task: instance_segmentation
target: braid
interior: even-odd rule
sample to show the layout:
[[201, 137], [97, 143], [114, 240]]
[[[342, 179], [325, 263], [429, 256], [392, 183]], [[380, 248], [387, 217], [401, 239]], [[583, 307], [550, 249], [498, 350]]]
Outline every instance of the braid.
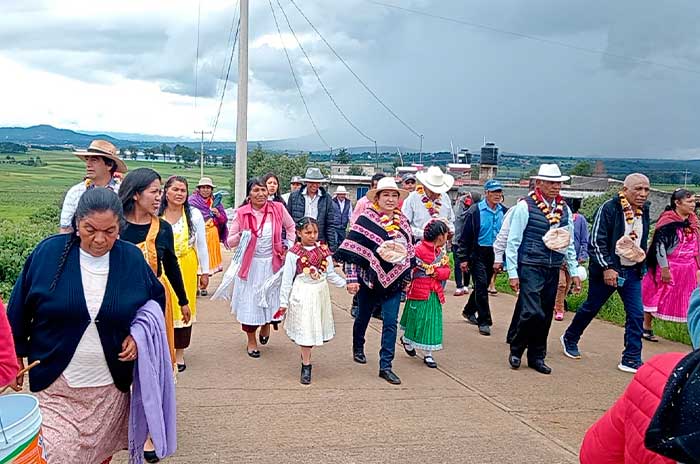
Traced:
[[[70, 251], [74, 245], [80, 242], [77, 232], [69, 234], [69, 238], [67, 239], [61, 256], [59, 260], [57, 270], [55, 275], [50, 286], [49, 291], [53, 292], [54, 291], [62, 273]], [[73, 223], [74, 231], [76, 226], [74, 218]]]

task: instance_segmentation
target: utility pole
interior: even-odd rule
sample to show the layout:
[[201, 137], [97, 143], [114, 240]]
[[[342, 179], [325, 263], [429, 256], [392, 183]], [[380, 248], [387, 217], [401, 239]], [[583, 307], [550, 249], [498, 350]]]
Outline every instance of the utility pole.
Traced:
[[689, 171], [686, 169], [684, 173], [684, 188], [687, 188], [687, 183]]
[[420, 147], [419, 162], [422, 166], [423, 160], [422, 161], [423, 152], [423, 137], [424, 137], [421, 133], [420, 138]]
[[239, 76], [238, 87], [237, 113], [236, 148], [235, 171], [235, 205], [241, 204], [245, 198], [246, 194], [247, 176], [247, 117], [248, 95], [248, 47], [249, 25], [249, 0], [240, 0], [240, 12], [239, 53], [238, 72]]
[[204, 175], [204, 153], [203, 149], [204, 145], [204, 136], [205, 134], [209, 135], [213, 133], [210, 131], [205, 131], [201, 130], [199, 131], [194, 131], [195, 134], [199, 134], [201, 135], [200, 156], [200, 178], [205, 176]]

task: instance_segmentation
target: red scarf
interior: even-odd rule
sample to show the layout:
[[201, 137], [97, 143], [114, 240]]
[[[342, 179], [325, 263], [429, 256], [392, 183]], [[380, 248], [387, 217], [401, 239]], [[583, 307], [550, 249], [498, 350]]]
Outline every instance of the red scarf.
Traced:
[[272, 220], [273, 251], [272, 260], [273, 273], [275, 273], [283, 266], [283, 257], [285, 253], [285, 248], [282, 241], [283, 207], [281, 203], [268, 201], [261, 210], [263, 214], [262, 222], [258, 223], [250, 203], [238, 208], [236, 212], [241, 231], [246, 230], [251, 230], [251, 238], [247, 248], [243, 257], [243, 261], [238, 276], [246, 281], [255, 251], [258, 237], [262, 232], [266, 220]]

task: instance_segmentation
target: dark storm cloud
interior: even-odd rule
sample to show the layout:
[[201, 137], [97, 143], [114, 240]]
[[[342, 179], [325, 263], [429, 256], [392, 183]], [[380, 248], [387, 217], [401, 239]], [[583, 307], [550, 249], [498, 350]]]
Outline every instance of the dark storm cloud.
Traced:
[[[524, 0], [476, 1], [385, 0], [404, 7], [585, 48], [579, 50], [413, 14], [359, 0], [337, 2], [296, 0], [311, 20], [369, 86], [410, 126], [425, 136], [426, 148], [447, 149], [451, 139], [456, 145], [478, 148], [484, 136], [497, 140], [506, 150], [528, 152], [653, 154], [696, 147], [695, 129], [700, 122], [696, 109], [699, 94], [696, 73], [649, 64], [645, 60], [700, 72], [700, 3], [690, 0], [673, 0], [669, 2]], [[0, 20], [0, 54], [34, 67], [87, 81], [108, 83], [117, 75], [158, 83], [164, 91], [193, 96], [197, 17], [126, 14], [99, 20], [60, 17], [49, 13], [59, 2], [16, 2], [10, 2]], [[281, 2], [297, 34], [337, 102], [359, 127], [380, 143], [418, 146], [418, 139], [374, 100], [318, 38], [288, 0]], [[283, 51], [266, 44], [250, 50], [251, 81], [256, 89], [250, 96], [274, 107], [291, 118], [306, 118]], [[222, 86], [222, 70], [230, 54], [229, 34], [234, 7], [210, 12], [203, 1], [197, 94], [216, 98]], [[329, 143], [367, 143], [335, 112], [299, 49], [290, 49], [290, 58], [315, 119], [334, 139]], [[267, 1], [251, 2], [250, 44], [277, 31]], [[289, 33], [286, 21], [273, 0], [282, 32]], [[237, 56], [232, 66], [231, 79], [236, 78]], [[230, 83], [228, 96], [235, 95], [235, 86]]]

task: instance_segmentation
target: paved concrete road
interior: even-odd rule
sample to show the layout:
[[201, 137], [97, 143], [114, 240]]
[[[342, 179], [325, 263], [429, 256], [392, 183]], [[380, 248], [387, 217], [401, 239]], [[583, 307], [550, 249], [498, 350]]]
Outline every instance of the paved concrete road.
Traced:
[[[404, 383], [393, 387], [378, 377], [379, 321], [373, 320], [368, 331], [366, 350], [368, 365], [354, 364], [351, 355], [352, 318], [349, 313], [351, 298], [343, 289], [332, 289], [337, 336], [330, 343], [313, 351], [313, 384], [308, 386], [299, 385], [300, 353], [281, 328], [261, 350], [262, 358], [252, 359], [245, 353], [245, 337], [225, 303], [198, 298], [198, 321], [194, 330], [192, 347], [187, 352], [187, 370], [178, 378], [178, 452], [167, 463], [426, 463], [577, 463], [577, 452], [586, 429], [609, 407], [623, 390], [631, 376], [616, 369], [623, 342], [623, 329], [604, 322], [594, 321], [580, 345], [584, 358], [576, 362], [563, 356], [558, 339], [571, 317], [570, 313], [564, 322], [554, 322], [550, 337], [548, 362], [554, 371], [547, 377], [524, 366], [514, 372], [507, 364], [508, 348], [504, 341], [515, 299], [505, 294], [491, 297], [494, 316], [493, 336], [479, 336], [476, 327], [466, 324], [460, 314], [467, 297], [451, 297], [454, 286], [450, 283], [444, 313], [444, 350], [434, 354], [440, 368], [428, 369], [419, 358], [409, 358], [398, 345], [394, 369]], [[645, 345], [645, 358], [664, 351], [689, 351], [684, 345], [663, 341]], [[212, 280], [212, 289], [219, 283], [220, 275]], [[122, 453], [116, 462], [126, 462]]]

